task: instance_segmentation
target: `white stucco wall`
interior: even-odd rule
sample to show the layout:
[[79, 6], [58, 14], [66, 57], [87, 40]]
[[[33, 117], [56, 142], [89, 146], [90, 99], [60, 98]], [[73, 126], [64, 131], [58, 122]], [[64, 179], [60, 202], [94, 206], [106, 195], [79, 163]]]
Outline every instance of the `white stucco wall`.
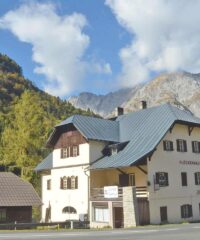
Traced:
[[[200, 128], [194, 128], [190, 136], [189, 137], [188, 131], [188, 127], [186, 126], [176, 124], [173, 129], [171, 133], [169, 131], [166, 135], [163, 140], [168, 140], [173, 141], [174, 151], [163, 151], [163, 141], [159, 144], [150, 161], [148, 161], [148, 179], [152, 185], [149, 188], [150, 216], [151, 223], [158, 224], [160, 223], [160, 206], [167, 206], [168, 218], [168, 222], [180, 222], [185, 221], [181, 217], [181, 213], [180, 206], [184, 204], [191, 204], [193, 209], [193, 217], [186, 220], [200, 220], [200, 214], [199, 210], [200, 196], [197, 192], [197, 190], [200, 190], [200, 185], [195, 185], [194, 172], [200, 172], [200, 165], [180, 164], [180, 160], [186, 160], [200, 162], [200, 154], [194, 153], [192, 151], [192, 141], [200, 141]], [[156, 172], [168, 172], [169, 186], [165, 187], [160, 187], [160, 190], [154, 191], [153, 177]], [[187, 152], [177, 152], [176, 145], [176, 139], [183, 139], [187, 141]], [[181, 177], [181, 172], [187, 172], [187, 180], [188, 186], [182, 186]]]
[[[43, 203], [42, 210], [42, 221], [45, 221], [46, 208], [48, 208], [51, 204], [51, 221], [64, 221], [68, 219], [79, 219], [81, 215], [89, 213], [89, 202], [88, 198], [89, 190], [89, 171], [85, 170], [89, 166], [89, 162], [91, 162], [102, 156], [102, 150], [106, 143], [94, 141], [90, 141], [89, 143], [79, 144], [79, 156], [62, 159], [60, 153], [61, 149], [53, 149], [53, 168], [51, 171], [50, 175], [42, 175], [42, 199]], [[60, 178], [66, 176], [78, 176], [78, 189], [65, 189], [67, 190], [60, 189]], [[62, 209], [67, 206], [70, 206], [75, 208], [77, 210], [77, 214], [70, 214], [62, 213]], [[47, 180], [51, 178], [51, 190], [47, 190]]]

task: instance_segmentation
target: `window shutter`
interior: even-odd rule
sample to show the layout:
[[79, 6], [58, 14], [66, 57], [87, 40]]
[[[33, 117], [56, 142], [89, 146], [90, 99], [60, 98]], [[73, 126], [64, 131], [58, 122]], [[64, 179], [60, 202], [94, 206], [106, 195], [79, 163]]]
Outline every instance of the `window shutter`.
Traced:
[[184, 147], [184, 151], [187, 152], [187, 144], [186, 140], [183, 140]]
[[186, 217], [184, 215], [184, 206], [185, 205], [181, 206], [181, 218], [182, 218]]
[[188, 205], [189, 211], [189, 216], [187, 217], [192, 217], [193, 215], [192, 209], [192, 205]]
[[163, 148], [165, 152], [167, 150], [166, 145], [166, 141], [163, 141]]
[[195, 178], [195, 185], [198, 185], [198, 178], [197, 174], [198, 176], [197, 171], [195, 174], [194, 172]]
[[79, 156], [79, 145], [77, 145], [77, 156]]
[[73, 146], [70, 146], [70, 157], [73, 157]]
[[196, 142], [192, 141], [192, 151], [195, 152], [195, 143]]
[[63, 158], [63, 149], [61, 149], [61, 158]]
[[173, 147], [173, 143], [174, 142], [170, 141], [170, 150], [173, 151], [174, 150]]
[[154, 180], [156, 180], [156, 184], [159, 184], [159, 173], [157, 171], [156, 175], [156, 179]]
[[70, 147], [67, 147], [67, 158], [70, 157]]
[[177, 150], [179, 153], [180, 150], [179, 139], [176, 140], [177, 146]]
[[67, 189], [71, 189], [71, 177], [68, 177], [67, 180]]
[[76, 175], [75, 182], [75, 189], [78, 189], [78, 177]]
[[60, 189], [63, 189], [63, 178], [60, 178]]
[[168, 179], [168, 173], [164, 173], [166, 180], [166, 186], [170, 185], [169, 184]]

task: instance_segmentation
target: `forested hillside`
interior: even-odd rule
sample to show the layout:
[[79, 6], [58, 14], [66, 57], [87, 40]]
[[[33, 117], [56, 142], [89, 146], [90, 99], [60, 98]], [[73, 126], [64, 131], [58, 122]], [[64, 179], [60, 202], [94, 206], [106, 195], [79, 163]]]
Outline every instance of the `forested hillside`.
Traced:
[[49, 150], [45, 148], [45, 143], [54, 125], [73, 114], [80, 114], [91, 115], [91, 111], [85, 111], [75, 108], [68, 102], [48, 94], [40, 90], [32, 84], [32, 82], [24, 78], [21, 67], [7, 56], [0, 54], [0, 161], [1, 171], [13, 171], [32, 182], [37, 189], [37, 179], [33, 170], [36, 165], [47, 155]]

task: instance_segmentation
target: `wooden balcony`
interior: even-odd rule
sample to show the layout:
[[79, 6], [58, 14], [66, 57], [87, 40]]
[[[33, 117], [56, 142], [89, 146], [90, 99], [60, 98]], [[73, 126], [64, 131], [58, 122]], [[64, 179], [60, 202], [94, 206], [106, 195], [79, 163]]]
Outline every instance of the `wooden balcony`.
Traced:
[[[90, 200], [93, 201], [122, 201], [123, 199], [123, 187], [118, 187], [118, 198], [105, 198], [104, 195], [104, 188], [92, 188], [90, 192]], [[141, 186], [139, 187], [135, 187], [136, 189], [136, 197], [139, 198], [148, 198], [147, 186]]]

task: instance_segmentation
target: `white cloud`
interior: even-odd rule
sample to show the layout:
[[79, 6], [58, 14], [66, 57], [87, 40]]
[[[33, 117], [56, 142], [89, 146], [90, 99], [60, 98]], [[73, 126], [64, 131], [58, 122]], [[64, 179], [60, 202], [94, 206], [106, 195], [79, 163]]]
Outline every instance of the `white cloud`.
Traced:
[[83, 32], [84, 27], [87, 26], [87, 21], [84, 15], [76, 13], [70, 15], [60, 16], [57, 13], [55, 5], [48, 3], [44, 4], [31, 1], [31, 3], [21, 5], [18, 9], [7, 12], [0, 20], [0, 28], [8, 29], [22, 42], [30, 43], [33, 47], [32, 49], [33, 53], [32, 59], [38, 64], [34, 71], [40, 74], [44, 74], [46, 77], [46, 83], [44, 86], [45, 90], [49, 93], [63, 97], [70, 93], [70, 91], [81, 89], [82, 80], [87, 73], [91, 68], [98, 68], [97, 72], [103, 73], [107, 74], [111, 72], [110, 67], [108, 63], [103, 64], [84, 61], [84, 55], [90, 43], [90, 37]]
[[106, 4], [111, 8], [121, 26], [123, 26], [132, 36], [132, 42], [127, 46], [120, 50], [119, 55], [122, 62], [122, 72], [120, 78], [122, 85], [127, 86], [134, 85], [145, 80], [148, 80], [152, 71], [160, 72], [165, 71], [173, 71], [182, 70], [196, 73], [200, 71], [200, 49], [199, 45], [200, 41], [200, 16], [199, 12], [200, 6], [200, 1], [194, 0], [182, 0], [178, 1], [168, 0], [106, 0]]

